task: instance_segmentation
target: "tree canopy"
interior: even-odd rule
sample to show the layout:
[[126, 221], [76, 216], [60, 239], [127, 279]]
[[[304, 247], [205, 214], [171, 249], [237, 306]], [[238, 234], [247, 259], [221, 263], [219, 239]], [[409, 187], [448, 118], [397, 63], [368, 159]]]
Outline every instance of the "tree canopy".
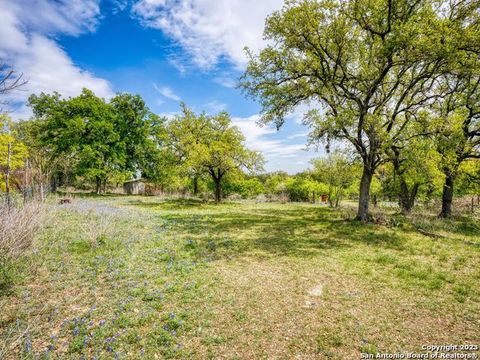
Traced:
[[75, 175], [83, 176], [94, 181], [98, 192], [104, 191], [108, 178], [120, 174], [134, 174], [142, 171], [148, 162], [149, 153], [155, 149], [154, 140], [149, 136], [158, 122], [158, 118], [150, 112], [143, 101], [138, 95], [118, 94], [108, 103], [95, 95], [92, 91], [85, 89], [79, 96], [63, 100], [60, 95], [56, 93], [49, 95], [45, 94], [33, 95], [28, 99], [34, 113], [35, 120], [29, 128], [31, 136], [40, 147], [48, 149], [47, 154], [51, 159], [63, 159], [73, 171]]
[[167, 126], [167, 133], [169, 134], [171, 147], [185, 167], [194, 177], [198, 177], [202, 172], [208, 173], [215, 185], [215, 201], [222, 201], [222, 181], [225, 175], [242, 169], [253, 172], [263, 168], [263, 159], [260, 153], [246, 149], [244, 136], [238, 128], [232, 125], [229, 114], [225, 112], [212, 116], [205, 114], [197, 115], [182, 104], [182, 114], [173, 119]]
[[286, 2], [284, 8], [268, 17], [264, 34], [269, 43], [257, 56], [249, 51], [250, 61], [240, 85], [249, 95], [260, 99], [263, 109], [263, 122], [276, 122], [278, 128], [282, 125], [287, 114], [303, 101], [314, 101], [321, 106], [307, 113], [305, 120], [312, 127], [312, 138], [327, 141], [338, 139], [349, 142], [361, 158], [363, 166], [358, 213], [358, 218], [364, 221], [368, 220], [369, 191], [374, 172], [383, 163], [389, 160], [386, 151], [395, 145], [404, 129], [415, 120], [419, 110], [443, 95], [436, 78], [450, 69], [461, 53], [477, 49], [478, 39], [476, 2], [418, 1], [405, 0], [393, 1], [377, 0], [327, 1], [294, 0]]

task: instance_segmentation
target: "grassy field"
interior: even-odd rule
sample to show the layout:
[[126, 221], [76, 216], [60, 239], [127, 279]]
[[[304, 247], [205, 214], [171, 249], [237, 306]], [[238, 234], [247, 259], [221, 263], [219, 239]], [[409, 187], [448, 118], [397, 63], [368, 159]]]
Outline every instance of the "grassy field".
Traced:
[[[168, 358], [221, 359], [359, 359], [361, 352], [387, 352], [420, 351], [423, 344], [471, 344], [480, 342], [480, 224], [474, 220], [460, 219], [442, 222], [427, 214], [414, 220], [397, 216], [387, 225], [363, 225], [349, 219], [351, 213], [308, 204], [266, 204], [246, 203], [206, 204], [190, 200], [163, 200], [153, 197], [107, 197], [75, 199], [71, 205], [52, 206], [49, 225], [36, 239], [33, 253], [24, 260], [17, 284], [11, 294], [0, 296], [0, 358], [13, 359], [160, 359]], [[418, 233], [416, 226], [442, 236], [435, 238]]]

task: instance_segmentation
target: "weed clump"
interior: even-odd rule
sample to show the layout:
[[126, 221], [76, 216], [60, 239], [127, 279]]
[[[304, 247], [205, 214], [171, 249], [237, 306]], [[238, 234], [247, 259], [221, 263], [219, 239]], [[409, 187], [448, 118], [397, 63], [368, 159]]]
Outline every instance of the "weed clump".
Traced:
[[44, 223], [46, 212], [46, 208], [41, 203], [32, 202], [20, 207], [9, 207], [0, 204], [0, 294], [10, 291], [15, 279], [17, 271], [17, 262], [30, 248], [35, 235], [39, 232]]

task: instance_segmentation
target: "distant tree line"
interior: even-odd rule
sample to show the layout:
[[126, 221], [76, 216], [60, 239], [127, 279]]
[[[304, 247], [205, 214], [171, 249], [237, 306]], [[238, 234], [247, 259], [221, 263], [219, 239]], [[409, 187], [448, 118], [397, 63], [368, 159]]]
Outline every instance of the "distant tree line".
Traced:
[[[120, 93], [107, 102], [85, 88], [79, 96], [63, 99], [59, 93], [31, 95], [28, 102], [34, 114], [31, 119], [14, 123], [3, 118], [0, 140], [0, 158], [4, 163], [7, 158], [5, 151], [7, 144], [15, 150], [11, 157], [10, 166], [11, 171], [25, 169], [28, 161], [30, 167], [34, 168], [40, 188], [50, 187], [53, 192], [59, 187], [74, 186], [80, 188], [93, 188], [97, 194], [105, 193], [108, 187], [119, 186], [129, 179], [141, 177], [161, 189], [178, 191], [186, 188], [185, 184], [191, 181], [194, 195], [198, 194], [200, 180], [210, 178], [215, 201], [222, 201], [224, 180], [248, 172], [253, 173], [262, 169], [263, 159], [260, 154], [246, 148], [243, 135], [237, 127], [233, 126], [229, 114], [225, 112], [216, 115], [196, 114], [182, 103], [181, 114], [172, 119], [168, 120], [152, 113], [139, 95]], [[25, 176], [21, 175], [16, 181], [20, 184]]]
[[[127, 180], [141, 177], [162, 192], [173, 192], [198, 196], [211, 193], [214, 200], [254, 198], [261, 201], [279, 201], [326, 202], [332, 207], [338, 207], [344, 198], [358, 199], [363, 167], [361, 159], [351, 150], [335, 151], [324, 157], [312, 160], [310, 169], [295, 175], [279, 172], [258, 174], [263, 168], [264, 160], [259, 153], [247, 149], [241, 131], [232, 125], [229, 115], [224, 112], [216, 115], [196, 114], [183, 103], [180, 113], [171, 119], [160, 117], [151, 112], [139, 95], [119, 94], [107, 102], [86, 89], [78, 96], [64, 99], [58, 93], [31, 95], [28, 103], [34, 112], [31, 119], [14, 123], [4, 114], [0, 125], [0, 164], [5, 173], [7, 157], [7, 144], [10, 144], [10, 184], [12, 189], [30, 196], [35, 190], [41, 198], [49, 186], [54, 191], [59, 187], [73, 187], [92, 190], [100, 194], [122, 185]], [[371, 202], [375, 203], [380, 199], [398, 203], [402, 212], [409, 214], [418, 198], [427, 202], [441, 197], [445, 177], [441, 145], [453, 143], [453, 139], [438, 135], [438, 131], [432, 131], [433, 136], [414, 136], [405, 143], [406, 148], [400, 151], [393, 147], [391, 161], [382, 163], [377, 169], [370, 184]], [[480, 194], [480, 166], [478, 161], [468, 160], [458, 165], [456, 195]], [[5, 174], [0, 181], [1, 190], [5, 192]], [[415, 134], [413, 126], [408, 130]]]

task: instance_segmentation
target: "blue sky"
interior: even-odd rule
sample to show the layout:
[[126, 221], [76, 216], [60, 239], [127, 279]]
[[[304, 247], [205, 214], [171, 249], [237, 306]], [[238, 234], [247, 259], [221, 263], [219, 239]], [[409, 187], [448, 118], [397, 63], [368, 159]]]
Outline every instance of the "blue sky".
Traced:
[[0, 9], [4, 24], [0, 30], [0, 59], [11, 64], [29, 80], [26, 90], [9, 95], [14, 118], [27, 118], [30, 113], [24, 102], [29, 93], [58, 91], [66, 96], [74, 96], [80, 92], [86, 86], [107, 99], [117, 92], [139, 93], [155, 113], [172, 116], [179, 110], [179, 102], [184, 101], [195, 110], [211, 113], [227, 110], [245, 135], [247, 144], [251, 148], [263, 152], [267, 160], [266, 171], [283, 170], [293, 173], [308, 168], [310, 159], [321, 154], [304, 150], [308, 129], [300, 124], [303, 112], [309, 105], [301, 106], [278, 133], [273, 127], [261, 127], [257, 125], [260, 108], [256, 102], [246, 98], [235, 86], [246, 64], [243, 48], [247, 46], [256, 52], [264, 46], [262, 35], [264, 20], [268, 14], [282, 6], [282, 0], [182, 0], [75, 0], [1, 0]]

